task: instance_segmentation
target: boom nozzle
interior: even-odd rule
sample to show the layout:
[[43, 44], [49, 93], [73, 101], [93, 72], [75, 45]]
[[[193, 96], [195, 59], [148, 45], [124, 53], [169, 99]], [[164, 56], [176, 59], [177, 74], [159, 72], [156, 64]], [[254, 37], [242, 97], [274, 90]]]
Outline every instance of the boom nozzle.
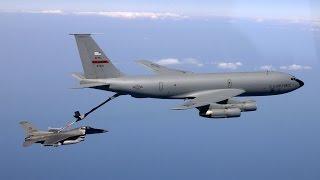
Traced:
[[78, 111], [75, 111], [73, 117], [76, 118], [76, 122], [83, 120], [85, 116], [84, 115], [80, 115], [82, 114]]

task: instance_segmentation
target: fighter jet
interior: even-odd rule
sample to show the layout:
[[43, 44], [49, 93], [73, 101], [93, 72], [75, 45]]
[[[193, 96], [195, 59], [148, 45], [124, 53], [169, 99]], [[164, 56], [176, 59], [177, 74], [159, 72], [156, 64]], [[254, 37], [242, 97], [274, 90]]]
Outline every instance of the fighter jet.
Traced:
[[101, 129], [96, 129], [88, 126], [84, 126], [82, 127], [69, 130], [62, 130], [62, 132], [60, 128], [51, 128], [50, 127], [48, 131], [40, 131], [35, 128], [31, 123], [24, 121], [20, 122], [20, 124], [25, 131], [26, 135], [25, 140], [23, 144], [23, 147], [27, 147], [32, 145], [34, 143], [39, 143], [45, 146], [52, 146], [56, 147], [61, 145], [65, 145], [74, 144], [84, 141], [86, 135], [88, 134], [92, 134], [103, 133], [108, 132], [108, 131]]
[[146, 60], [140, 60], [139, 63], [152, 70], [157, 75], [128, 76], [118, 70], [93, 39], [90, 34], [74, 34], [82, 63], [84, 74], [78, 73], [72, 75], [80, 81], [80, 88], [90, 88], [114, 92], [120, 95], [130, 95], [136, 98], [182, 99], [187, 100], [183, 104], [171, 109], [178, 110], [183, 110], [193, 108], [198, 108], [200, 116], [210, 118], [220, 118], [239, 117], [242, 112], [251, 111], [255, 111], [257, 108], [256, 102], [252, 100], [238, 100], [234, 97], [243, 96], [262, 96], [277, 95], [287, 93], [297, 89], [303, 86], [304, 82], [292, 75], [281, 72], [270, 71], [260, 72], [244, 72], [222, 73], [209, 73], [201, 74], [169, 68], [160, 65]]

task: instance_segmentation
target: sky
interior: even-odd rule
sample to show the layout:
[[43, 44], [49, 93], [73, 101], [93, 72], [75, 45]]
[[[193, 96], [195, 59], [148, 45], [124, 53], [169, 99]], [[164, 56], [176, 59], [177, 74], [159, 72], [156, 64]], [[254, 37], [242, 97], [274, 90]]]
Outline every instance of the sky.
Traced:
[[224, 1], [216, 0], [204, 0], [200, 1], [188, 0], [180, 0], [148, 1], [144, 0], [140, 1], [128, 0], [120, 1], [109, 0], [111, 1], [95, 0], [89, 1], [81, 0], [74, 1], [76, 0], [65, 1], [61, 0], [53, 1], [47, 1], [27, 0], [23, 1], [19, 0], [14, 0], [10, 1], [1, 1], [1, 10], [11, 10], [15, 11], [19, 10], [32, 10], [57, 9], [67, 11], [128, 11], [143, 12], [147, 11], [158, 12], [167, 12], [178, 13], [197, 16], [218, 15], [222, 15], [243, 16], [247, 17], [256, 16], [267, 18], [307, 18], [320, 17], [320, 3], [316, 0], [285, 0], [279, 1], [259, 0], [255, 1], [245, 0], [228, 0]]
[[[194, 1], [108, 1], [67, 1], [13, 1], [0, 1], [0, 66], [1, 78], [0, 109], [2, 128], [0, 132], [0, 179], [98, 179], [206, 179], [267, 179], [305, 179], [316, 180], [320, 178], [320, 155], [318, 106], [320, 42], [319, 3], [315, 1], [202, 1], [198, 4]], [[265, 97], [247, 97], [258, 102], [257, 112], [243, 113], [241, 117], [221, 120], [207, 119], [198, 116], [197, 110], [175, 111], [169, 109], [183, 103], [179, 100], [137, 99], [127, 96], [120, 97], [107, 104], [76, 126], [87, 125], [97, 128], [108, 129], [108, 133], [88, 136], [83, 143], [55, 148], [49, 148], [36, 145], [23, 149], [24, 133], [18, 123], [26, 119], [45, 131], [49, 127], [60, 127], [71, 121], [73, 112], [77, 110], [84, 112], [102, 101], [113, 93], [89, 89], [79, 90], [70, 89], [78, 84], [72, 77], [70, 73], [83, 71], [81, 65], [74, 38], [67, 34], [76, 32], [90, 32], [103, 33], [93, 37], [109, 57], [120, 70], [128, 75], [153, 74], [135, 62], [142, 59], [150, 60], [170, 67], [202, 73], [207, 72], [230, 72], [275, 70], [292, 74], [305, 82], [305, 86], [293, 92], [284, 95]]]

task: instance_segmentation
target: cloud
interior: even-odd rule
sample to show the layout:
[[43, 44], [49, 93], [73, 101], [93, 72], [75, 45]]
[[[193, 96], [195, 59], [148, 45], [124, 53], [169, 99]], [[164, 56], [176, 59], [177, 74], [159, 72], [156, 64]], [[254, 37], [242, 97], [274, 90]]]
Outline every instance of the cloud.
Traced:
[[109, 17], [113, 18], [130, 19], [154, 19], [152, 20], [161, 19], [183, 19], [188, 17], [183, 15], [167, 12], [163, 13], [151, 12], [138, 12], [120, 11], [89, 11], [87, 12], [75, 12], [72, 14], [83, 15], [95, 15]]
[[305, 70], [309, 70], [313, 68], [310, 66], [306, 66], [294, 64], [290, 65], [284, 66], [277, 67], [279, 68], [272, 66], [274, 65], [264, 65], [260, 67], [260, 70], [278, 70], [276, 69], [285, 70], [294, 71]]
[[265, 20], [266, 19], [259, 17], [255, 17], [257, 18], [253, 18], [255, 22], [260, 23], [264, 22]]
[[194, 19], [198, 19], [208, 21], [211, 19], [222, 19], [231, 23], [240, 23], [244, 20], [248, 20], [254, 23], [262, 23], [271, 25], [271, 27], [279, 27], [277, 26], [286, 27], [292, 24], [300, 24], [303, 30], [317, 33], [320, 32], [320, 18], [316, 17], [312, 18], [273, 18], [269, 17], [249, 16], [227, 15], [195, 15], [195, 14], [188, 16], [185, 14], [181, 14], [170, 12], [158, 12], [146, 11], [142, 12], [134, 11], [76, 11], [65, 11], [58, 9], [44, 9], [42, 10], [20, 10], [12, 11], [0, 10], [0, 12], [5, 13], [29, 13], [40, 14], [63, 15], [72, 15], [95, 16], [101, 16], [109, 18], [123, 19], [130, 20], [142, 19], [159, 20], [173, 20]]
[[228, 21], [233, 23], [244, 20], [250, 20], [257, 23], [264, 23], [277, 22], [285, 24], [302, 24], [306, 25], [307, 24], [316, 27], [320, 28], [320, 17], [306, 18], [298, 18], [294, 17], [283, 18], [279, 18], [259, 16], [246, 16], [218, 14], [212, 15], [213, 14], [195, 15], [196, 14], [191, 15], [181, 14], [170, 12], [158, 12], [146, 11], [142, 12], [134, 11], [79, 11], [65, 11], [58, 9], [31, 10], [18, 10], [8, 11], [2, 9], [0, 12], [11, 13], [30, 13], [49, 14], [53, 14], [76, 15], [90, 15], [103, 16], [112, 18], [131, 19], [151, 19], [155, 20], [164, 19], [172, 19], [176, 20], [193, 18], [198, 19], [206, 20], [207, 22], [210, 18], [217, 19], [224, 19]]
[[198, 60], [194, 58], [186, 58], [188, 59], [184, 59], [183, 62], [185, 64], [190, 64], [195, 65], [201, 67], [204, 65], [203, 63]]
[[320, 31], [320, 18], [318, 17], [299, 17], [301, 18], [293, 17], [275, 17], [255, 16], [244, 16], [234, 15], [231, 15], [227, 16], [210, 16], [212, 17], [223, 18], [227, 18], [230, 23], [240, 23], [244, 21], [249, 21], [254, 23], [258, 23], [266, 25], [268, 25], [271, 27], [282, 27], [286, 28], [290, 25], [299, 25], [304, 30], [313, 31]]
[[260, 67], [260, 70], [268, 70], [269, 71], [277, 69], [275, 68], [271, 65], [264, 65]]
[[233, 70], [237, 69], [241, 66], [244, 65], [240, 62], [218, 62], [220, 63], [216, 63], [217, 67], [221, 69], [229, 69]]
[[172, 65], [181, 64], [180, 60], [179, 60], [175, 58], [165, 58], [167, 59], [162, 59], [155, 62], [161, 65]]
[[50, 10], [49, 8], [48, 10], [44, 10], [34, 11], [21, 11], [24, 13], [32, 13], [47, 14], [65, 14], [62, 10], [56, 9], [52, 9]]
[[72, 11], [65, 11], [58, 9], [46, 9], [42, 10], [28, 10], [12, 11], [8, 11], [0, 10], [0, 12], [13, 13], [25, 13], [46, 14], [54, 14], [75, 15], [89, 15], [102, 16], [111, 18], [130, 19], [150, 19], [154, 20], [171, 19], [176, 20], [188, 18], [188, 16], [180, 14], [168, 12], [144, 12], [124, 11]]
[[283, 70], [297, 71], [302, 70], [309, 70], [313, 68], [310, 66], [306, 66], [294, 64], [291, 65], [285, 66], [281, 66], [280, 69]]
[[176, 65], [180, 64], [191, 65], [195, 65], [199, 67], [202, 67], [204, 64], [198, 60], [194, 58], [188, 58], [181, 60], [180, 60], [176, 58], [164, 58], [166, 59], [161, 59], [155, 62], [161, 65]]
[[314, 26], [318, 27], [319, 29], [320, 27], [320, 19], [318, 20], [316, 20], [312, 22]]
[[311, 30], [309, 31], [314, 32], [320, 32], [320, 28], [314, 27], [313, 27], [309, 29]]

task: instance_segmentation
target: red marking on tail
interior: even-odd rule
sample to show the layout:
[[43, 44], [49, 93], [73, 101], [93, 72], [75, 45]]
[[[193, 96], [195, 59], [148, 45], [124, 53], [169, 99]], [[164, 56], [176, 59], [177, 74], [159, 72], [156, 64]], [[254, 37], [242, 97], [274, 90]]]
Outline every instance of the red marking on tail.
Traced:
[[93, 60], [92, 63], [95, 64], [108, 63], [109, 63], [109, 61], [105, 59], [106, 60]]

